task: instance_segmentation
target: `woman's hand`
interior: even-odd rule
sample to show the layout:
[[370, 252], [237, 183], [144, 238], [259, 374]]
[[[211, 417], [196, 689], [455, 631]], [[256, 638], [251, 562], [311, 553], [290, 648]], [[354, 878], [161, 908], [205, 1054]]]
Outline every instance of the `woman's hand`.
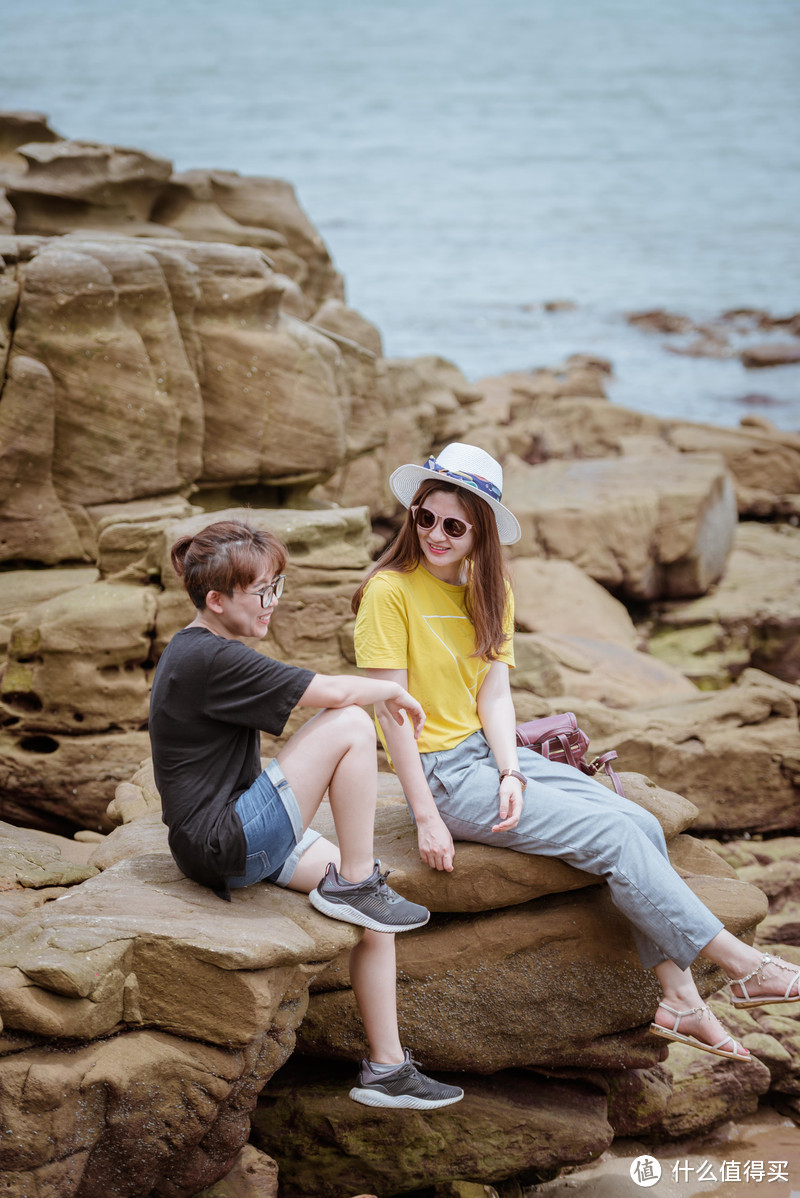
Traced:
[[518, 779], [510, 775], [501, 780], [499, 790], [499, 808], [500, 822], [492, 827], [493, 832], [515, 828], [518, 823], [522, 812], [523, 800], [523, 793], [522, 786]]
[[418, 821], [418, 840], [420, 856], [422, 860], [432, 868], [442, 871], [452, 872], [455, 851], [452, 837], [440, 814], [436, 813]]
[[408, 716], [413, 729], [415, 739], [419, 739], [427, 717], [420, 703], [403, 688], [398, 687], [398, 694], [383, 701], [384, 706], [396, 723], [402, 726], [404, 722], [404, 711]]

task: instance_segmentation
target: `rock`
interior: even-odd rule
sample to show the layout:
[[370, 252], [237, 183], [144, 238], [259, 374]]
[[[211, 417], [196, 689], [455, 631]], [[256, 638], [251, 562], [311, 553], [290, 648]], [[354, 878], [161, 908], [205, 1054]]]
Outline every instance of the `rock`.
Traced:
[[419, 1188], [456, 1177], [464, 1181], [495, 1182], [521, 1173], [532, 1174], [566, 1163], [589, 1160], [609, 1144], [613, 1135], [607, 1122], [605, 1096], [581, 1083], [548, 1080], [521, 1072], [506, 1072], [490, 1078], [445, 1078], [465, 1084], [466, 1094], [461, 1102], [438, 1111], [434, 1120], [429, 1113], [368, 1108], [350, 1101], [346, 1096], [354, 1068], [292, 1061], [265, 1089], [253, 1118], [253, 1143], [278, 1160], [282, 1192], [289, 1198], [336, 1198], [365, 1190], [385, 1194]]
[[383, 351], [381, 334], [377, 327], [367, 320], [356, 311], [348, 307], [341, 299], [328, 298], [313, 316], [311, 323], [327, 332], [331, 332], [355, 342], [378, 357], [382, 357]]
[[293, 1024], [299, 1016], [298, 1003], [287, 1001], [270, 1031], [246, 1047], [222, 1047], [165, 1033], [156, 1029], [128, 1031], [98, 1042], [72, 1044], [68, 1052], [54, 1052], [50, 1045], [13, 1047], [3, 1061], [3, 1125], [6, 1133], [0, 1165], [8, 1192], [18, 1198], [37, 1193], [70, 1194], [79, 1192], [87, 1198], [132, 1198], [157, 1187], [174, 1194], [192, 1194], [225, 1174], [250, 1135], [249, 1114], [265, 1081], [291, 1052]]
[[656, 1134], [669, 1139], [679, 1139], [703, 1132], [727, 1119], [735, 1119], [755, 1111], [760, 1097], [770, 1088], [770, 1072], [757, 1058], [744, 1063], [735, 1063], [674, 1042], [670, 1046], [668, 1059], [663, 1068], [673, 1089]]
[[652, 599], [661, 595], [674, 597], [701, 594], [722, 574], [733, 539], [736, 523], [736, 508], [731, 483], [721, 460], [711, 454], [663, 458], [655, 485], [651, 458], [546, 463], [533, 467], [513, 458], [505, 466], [504, 500], [519, 518], [523, 534], [515, 552], [522, 556], [535, 555], [572, 560], [603, 585], [637, 599]]
[[[154, 219], [180, 232], [190, 240], [231, 241], [230, 224], [223, 225], [223, 217], [248, 238], [246, 244], [266, 247], [275, 269], [299, 284], [308, 305], [306, 317], [316, 310], [327, 297], [344, 299], [344, 286], [340, 275], [335, 270], [324, 242], [300, 206], [291, 183], [277, 179], [241, 176], [231, 171], [195, 171], [172, 176], [162, 191], [153, 214]], [[217, 211], [209, 209], [209, 201], [216, 205]]]
[[412, 359], [382, 360], [378, 369], [375, 398], [368, 404], [357, 402], [353, 411], [356, 435], [369, 428], [376, 451], [368, 457], [360, 456], [349, 462], [313, 495], [344, 506], [367, 503], [374, 518], [391, 519], [398, 511], [398, 503], [388, 487], [388, 479], [394, 469], [407, 462], [423, 462], [431, 452], [434, 443], [462, 440], [484, 444], [476, 433], [482, 418], [476, 413], [481, 406], [482, 392], [469, 384], [459, 369], [446, 359], [431, 356]]
[[608, 641], [632, 650], [639, 646], [640, 637], [625, 606], [572, 562], [547, 559], [516, 557], [511, 564], [515, 603], [515, 621], [518, 631], [583, 637]]
[[104, 812], [116, 785], [135, 771], [150, 750], [148, 733], [139, 731], [98, 735], [55, 735], [27, 731], [23, 725], [0, 730], [0, 769], [3, 779], [3, 791], [0, 800], [0, 817], [25, 826], [71, 834], [76, 828], [108, 829], [112, 826]]
[[[401, 1039], [430, 1068], [490, 1073], [509, 1068], [555, 1066], [650, 1068], [664, 1052], [645, 1031], [659, 998], [655, 980], [639, 966], [627, 922], [611, 903], [606, 888], [592, 887], [569, 894], [559, 894], [499, 911], [468, 916], [434, 916], [423, 932], [409, 932], [398, 940], [398, 1003]], [[358, 1056], [364, 1041], [342, 959], [317, 979], [299, 1039], [304, 1052], [320, 1056]], [[736, 880], [690, 875], [689, 886], [737, 934], [755, 926], [767, 907], [761, 893]], [[697, 982], [706, 992], [719, 986], [719, 976], [704, 962], [697, 962]]]
[[740, 515], [761, 518], [793, 515], [797, 506], [797, 496], [800, 492], [800, 436], [796, 433], [750, 425], [734, 429], [677, 421], [668, 423], [665, 432], [668, 443], [685, 454], [719, 453], [724, 459], [734, 481]]
[[671, 1093], [671, 1084], [663, 1066], [656, 1066], [649, 1070], [633, 1069], [609, 1075], [608, 1118], [614, 1130], [615, 1137], [628, 1136], [641, 1136], [663, 1119]]
[[[164, 851], [123, 861], [68, 891], [49, 891], [52, 901], [27, 907], [0, 942], [0, 1012], [4, 1027], [0, 1050], [4, 1056], [0, 1116], [5, 1132], [0, 1165], [15, 1194], [82, 1192], [88, 1198], [131, 1198], [158, 1187], [175, 1194], [194, 1194], [229, 1172], [250, 1133], [249, 1113], [266, 1081], [289, 1056], [306, 1005], [308, 978], [327, 960], [356, 943], [357, 930], [318, 915], [303, 896], [268, 886], [234, 893], [231, 906], [184, 878]], [[15, 829], [0, 837], [5, 886], [37, 860], [53, 868], [58, 860], [52, 843]], [[69, 1040], [69, 1052], [58, 1048], [61, 1038]]]
[[26, 144], [17, 150], [28, 166], [26, 173], [11, 181], [7, 192], [17, 214], [16, 231], [25, 234], [59, 235], [77, 229], [117, 231], [136, 236], [153, 231], [149, 218], [155, 199], [172, 171], [167, 160], [136, 150], [87, 142], [59, 140]]
[[647, 332], [656, 332], [669, 334], [690, 332], [694, 325], [688, 317], [678, 314], [670, 313], [661, 308], [630, 313], [626, 317], [628, 323]]
[[60, 136], [49, 126], [47, 117], [43, 114], [30, 111], [0, 111], [0, 162], [15, 170], [20, 171], [24, 169], [24, 159], [16, 152], [19, 147], [31, 142], [43, 143], [60, 140]]
[[724, 576], [708, 595], [687, 603], [667, 605], [659, 609], [648, 646], [650, 652], [705, 685], [724, 685], [749, 665], [795, 684], [800, 678], [800, 612], [796, 600], [800, 589], [800, 531], [787, 525], [739, 524]]
[[10, 360], [0, 416], [0, 443], [5, 447], [0, 454], [0, 561], [37, 562], [50, 565], [62, 560], [82, 560], [85, 556], [77, 530], [53, 485], [52, 472], [55, 449], [55, 390], [52, 376], [45, 365], [25, 355], [13, 355]]
[[668, 705], [614, 713], [598, 704], [570, 702], [582, 728], [592, 737], [592, 752], [601, 753], [612, 748], [618, 750], [620, 766], [637, 771], [689, 798], [700, 810], [695, 826], [699, 830], [774, 832], [798, 827], [798, 789], [800, 785], [800, 737], [796, 703], [777, 680], [772, 685], [766, 675], [753, 671], [725, 690]]
[[650, 702], [678, 701], [681, 697], [691, 698], [697, 692], [691, 682], [672, 665], [647, 654], [610, 642], [569, 635], [536, 635], [517, 633], [515, 637], [516, 668], [511, 674], [512, 691], [530, 690], [539, 695], [551, 698], [564, 695], [595, 700], [613, 708], [629, 708]]
[[0, 694], [7, 710], [25, 719], [26, 728], [55, 733], [72, 732], [91, 733], [140, 728], [146, 724], [152, 668], [152, 641], [155, 628], [156, 598], [150, 589], [99, 582], [63, 593], [36, 606], [14, 624], [9, 645], [8, 665], [0, 685]]
[[796, 363], [800, 361], [800, 343], [767, 343], [760, 345], [750, 346], [741, 352], [740, 357], [744, 366], [748, 368], [765, 368]]
[[245, 1144], [238, 1155], [232, 1169], [219, 1181], [201, 1191], [195, 1198], [278, 1198], [278, 1168], [276, 1162], [250, 1144]]

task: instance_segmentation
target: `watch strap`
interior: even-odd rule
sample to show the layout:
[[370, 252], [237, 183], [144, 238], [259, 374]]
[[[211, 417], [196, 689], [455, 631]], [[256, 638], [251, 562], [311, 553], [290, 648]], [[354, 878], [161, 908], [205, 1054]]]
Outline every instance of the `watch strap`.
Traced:
[[527, 784], [527, 779], [522, 773], [514, 769], [505, 769], [500, 772], [500, 780], [502, 781], [505, 777], [510, 776], [516, 778], [521, 784], [523, 792], [525, 791]]

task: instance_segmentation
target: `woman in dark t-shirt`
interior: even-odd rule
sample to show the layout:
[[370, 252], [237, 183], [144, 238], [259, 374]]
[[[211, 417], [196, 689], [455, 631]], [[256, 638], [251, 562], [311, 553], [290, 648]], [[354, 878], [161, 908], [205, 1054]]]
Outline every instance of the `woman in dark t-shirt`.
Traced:
[[[197, 610], [193, 622], [175, 635], [159, 661], [151, 696], [150, 730], [155, 774], [172, 854], [184, 874], [230, 901], [232, 891], [264, 880], [307, 893], [318, 911], [365, 928], [361, 940], [350, 954], [350, 975], [371, 1050], [350, 1097], [368, 1105], [430, 1109], [459, 1101], [464, 1092], [420, 1074], [399, 1040], [396, 1018], [394, 932], [424, 926], [430, 912], [393, 892], [374, 860], [372, 843], [377, 781], [374, 726], [362, 706], [381, 702], [399, 723], [408, 721], [417, 737], [426, 720], [421, 707], [400, 685], [344, 675], [327, 676], [272, 660], [242, 642], [265, 637], [284, 584], [285, 548], [272, 534], [234, 520], [217, 522], [172, 546], [172, 562]], [[280, 735], [294, 706], [321, 708], [261, 770], [260, 730]], [[332, 808], [339, 847], [308, 829], [326, 791]]]

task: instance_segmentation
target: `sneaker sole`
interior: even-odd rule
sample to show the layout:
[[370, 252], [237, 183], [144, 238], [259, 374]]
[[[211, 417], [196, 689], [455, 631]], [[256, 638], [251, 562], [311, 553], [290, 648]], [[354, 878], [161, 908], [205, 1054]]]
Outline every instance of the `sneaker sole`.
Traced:
[[426, 1110], [439, 1108], [457, 1103], [464, 1097], [463, 1092], [455, 1097], [431, 1100], [405, 1095], [393, 1096], [370, 1089], [363, 1089], [355, 1087], [349, 1091], [350, 1098], [364, 1105], [375, 1107], [396, 1108]]
[[397, 933], [420, 928], [426, 925], [430, 918], [430, 912], [427, 912], [424, 920], [398, 925], [381, 923], [368, 916], [346, 903], [334, 903], [327, 899], [315, 888], [309, 895], [310, 902], [317, 910], [335, 919], [357, 925], [375, 931], [389, 933]]

